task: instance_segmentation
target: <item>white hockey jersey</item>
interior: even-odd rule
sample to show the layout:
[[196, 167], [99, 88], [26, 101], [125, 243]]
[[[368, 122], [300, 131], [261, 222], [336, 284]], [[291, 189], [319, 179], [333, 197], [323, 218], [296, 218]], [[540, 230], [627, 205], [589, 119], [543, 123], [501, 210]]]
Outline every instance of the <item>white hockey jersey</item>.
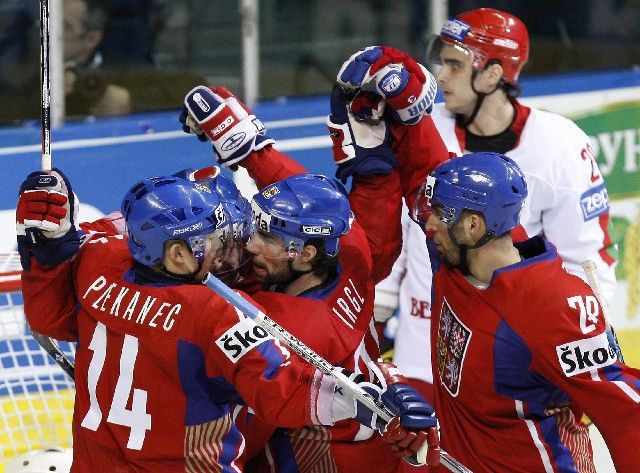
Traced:
[[[568, 271], [584, 278], [581, 263], [589, 258], [596, 263], [604, 297], [610, 302], [616, 290], [615, 269], [616, 261], [608, 251], [612, 246], [609, 230], [609, 210], [607, 190], [602, 176], [596, 164], [589, 138], [576, 124], [560, 115], [532, 108], [513, 149], [505, 153], [519, 164], [527, 180], [529, 195], [525, 202], [520, 221], [530, 237], [542, 233], [557, 249]], [[402, 253], [388, 278], [377, 285], [375, 303], [388, 304], [390, 295], [398, 294], [399, 325], [396, 333], [394, 361], [407, 376], [432, 383], [429, 339], [430, 311], [421, 310], [431, 304], [431, 269], [426, 250], [425, 237], [421, 228], [403, 215], [404, 244]], [[445, 109], [444, 102], [434, 106], [431, 116], [449, 151], [459, 155], [464, 154], [456, 132], [454, 116]]]

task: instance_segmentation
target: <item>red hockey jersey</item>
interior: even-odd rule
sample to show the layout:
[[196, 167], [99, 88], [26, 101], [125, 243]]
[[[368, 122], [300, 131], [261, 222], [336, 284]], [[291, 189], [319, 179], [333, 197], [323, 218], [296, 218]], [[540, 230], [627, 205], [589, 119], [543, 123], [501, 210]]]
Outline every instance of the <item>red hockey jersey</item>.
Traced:
[[214, 471], [239, 472], [235, 462], [243, 446], [242, 437], [233, 423], [229, 410], [230, 405], [242, 398], [262, 417], [278, 425], [296, 427], [313, 423], [331, 423], [331, 402], [334, 384], [273, 339], [264, 330], [202, 284], [185, 285], [135, 284], [132, 263], [124, 237], [98, 235], [84, 243], [75, 259], [52, 269], [41, 268], [33, 259], [31, 272], [22, 273], [26, 315], [33, 330], [59, 339], [78, 340], [76, 359], [76, 396], [74, 418], [74, 472], [191, 472]]

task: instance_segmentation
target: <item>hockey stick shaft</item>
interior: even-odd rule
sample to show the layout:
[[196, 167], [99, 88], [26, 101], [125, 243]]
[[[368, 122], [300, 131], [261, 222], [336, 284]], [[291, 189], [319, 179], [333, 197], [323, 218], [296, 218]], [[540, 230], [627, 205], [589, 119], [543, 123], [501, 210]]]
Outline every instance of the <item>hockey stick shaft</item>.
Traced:
[[[51, 118], [50, 85], [49, 10], [49, 0], [40, 0], [40, 58], [41, 94], [41, 113], [42, 143], [41, 166], [42, 171], [50, 171], [52, 167], [51, 150]], [[44, 335], [32, 332], [32, 336], [42, 347], [71, 378], [74, 379], [74, 366], [67, 356], [63, 353], [55, 340]]]
[[608, 305], [604, 299], [600, 282], [597, 273], [597, 265], [591, 260], [585, 260], [582, 264], [588, 283], [592, 290], [602, 310], [607, 334], [610, 339], [610, 342], [614, 343], [619, 360], [624, 364], [624, 358], [614, 329], [611, 323], [611, 319]]
[[607, 330], [610, 328], [610, 315], [608, 309], [608, 307], [603, 299], [602, 290], [597, 274], [597, 265], [591, 260], [587, 260], [581, 263], [586, 276], [587, 281], [600, 305], [602, 310]]
[[49, 0], [40, 0], [40, 31], [41, 37], [40, 60], [40, 70], [42, 91], [41, 92], [41, 101], [42, 107], [41, 111], [42, 141], [41, 169], [44, 171], [50, 171], [52, 166], [51, 161], [51, 114], [50, 91], [50, 71], [49, 67], [50, 63], [49, 32]]
[[[378, 402], [357, 384], [342, 373], [340, 368], [334, 366], [314, 351], [292, 334], [214, 276], [210, 275], [206, 283], [214, 291], [267, 331], [271, 335], [284, 343], [307, 362], [323, 373], [334, 378], [338, 386], [347, 391], [379, 417], [386, 424], [392, 419], [393, 415], [383, 404]], [[440, 451], [442, 465], [450, 471], [457, 473], [470, 473], [472, 472], [445, 451]], [[418, 457], [426, 458], [426, 443], [424, 451], [418, 452]]]
[[38, 333], [32, 332], [32, 335], [42, 347], [70, 377], [72, 379], [74, 379], [74, 365], [62, 350], [61, 350], [56, 341], [51, 338]]

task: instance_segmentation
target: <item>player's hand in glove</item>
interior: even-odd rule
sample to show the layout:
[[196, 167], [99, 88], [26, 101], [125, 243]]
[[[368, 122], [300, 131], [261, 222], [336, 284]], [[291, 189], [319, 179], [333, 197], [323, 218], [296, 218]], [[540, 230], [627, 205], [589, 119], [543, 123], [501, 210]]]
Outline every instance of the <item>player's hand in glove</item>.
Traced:
[[430, 113], [434, 102], [437, 90], [436, 80], [428, 70], [405, 53], [397, 49], [387, 46], [370, 46], [353, 54], [348, 60], [344, 62], [338, 73], [337, 82], [344, 90], [357, 92], [350, 104], [352, 111], [356, 113], [362, 108], [362, 103], [371, 101], [361, 91], [379, 94], [391, 108], [393, 116], [402, 123], [408, 125], [417, 123], [426, 114]]
[[41, 171], [31, 173], [21, 185], [16, 210], [16, 224], [18, 248], [21, 258], [21, 262], [24, 270], [29, 270], [29, 258], [32, 253], [39, 263], [50, 266], [55, 266], [72, 257], [78, 251], [80, 243], [80, 235], [75, 226], [78, 207], [78, 201], [65, 175], [58, 169], [54, 169], [49, 173]]
[[333, 418], [337, 420], [353, 417], [365, 426], [379, 430], [384, 440], [396, 454], [412, 464], [436, 466], [440, 463], [438, 424], [433, 408], [414, 388], [409, 385], [406, 379], [392, 363], [379, 360], [368, 364], [375, 377], [374, 382], [367, 382], [362, 375], [343, 370], [344, 374], [356, 383], [376, 400], [380, 400], [395, 417], [387, 424], [365, 405], [339, 388], [334, 396]]
[[[330, 104], [331, 112], [327, 119], [328, 130], [333, 143], [333, 154], [334, 160], [338, 167], [336, 175], [344, 184], [351, 175], [383, 175], [388, 174], [396, 167], [396, 158], [391, 146], [391, 139], [389, 127], [383, 118], [382, 109], [372, 103], [368, 111], [375, 119], [359, 120], [350, 110], [347, 103], [347, 95], [340, 86], [335, 85], [332, 91]], [[375, 99], [373, 93], [368, 95]]]
[[381, 395], [381, 399], [386, 407], [396, 416], [387, 425], [382, 433], [383, 439], [397, 455], [414, 464], [436, 466], [440, 464], [440, 456], [438, 422], [433, 408], [419, 393], [416, 389], [409, 385], [408, 381], [393, 363], [378, 360], [369, 366], [376, 373], [377, 381], [384, 387]]
[[224, 87], [215, 87], [197, 86], [188, 93], [184, 100], [184, 108], [180, 116], [184, 131], [197, 135], [199, 139], [203, 141], [208, 140], [212, 142], [214, 152], [219, 163], [231, 168], [252, 153], [276, 142], [266, 135], [266, 129], [261, 121], [236, 97]]

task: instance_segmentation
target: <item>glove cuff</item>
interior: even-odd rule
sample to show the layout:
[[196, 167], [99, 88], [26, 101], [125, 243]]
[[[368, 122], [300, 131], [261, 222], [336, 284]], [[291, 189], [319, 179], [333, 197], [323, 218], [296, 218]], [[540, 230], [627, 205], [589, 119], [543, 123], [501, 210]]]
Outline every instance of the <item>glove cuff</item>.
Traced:
[[220, 163], [227, 167], [231, 167], [247, 157], [251, 152], [258, 151], [269, 145], [274, 145], [276, 141], [266, 135], [266, 129], [261, 121], [254, 115], [249, 115], [243, 119], [234, 127], [226, 133], [222, 134], [213, 144], [214, 150]]

